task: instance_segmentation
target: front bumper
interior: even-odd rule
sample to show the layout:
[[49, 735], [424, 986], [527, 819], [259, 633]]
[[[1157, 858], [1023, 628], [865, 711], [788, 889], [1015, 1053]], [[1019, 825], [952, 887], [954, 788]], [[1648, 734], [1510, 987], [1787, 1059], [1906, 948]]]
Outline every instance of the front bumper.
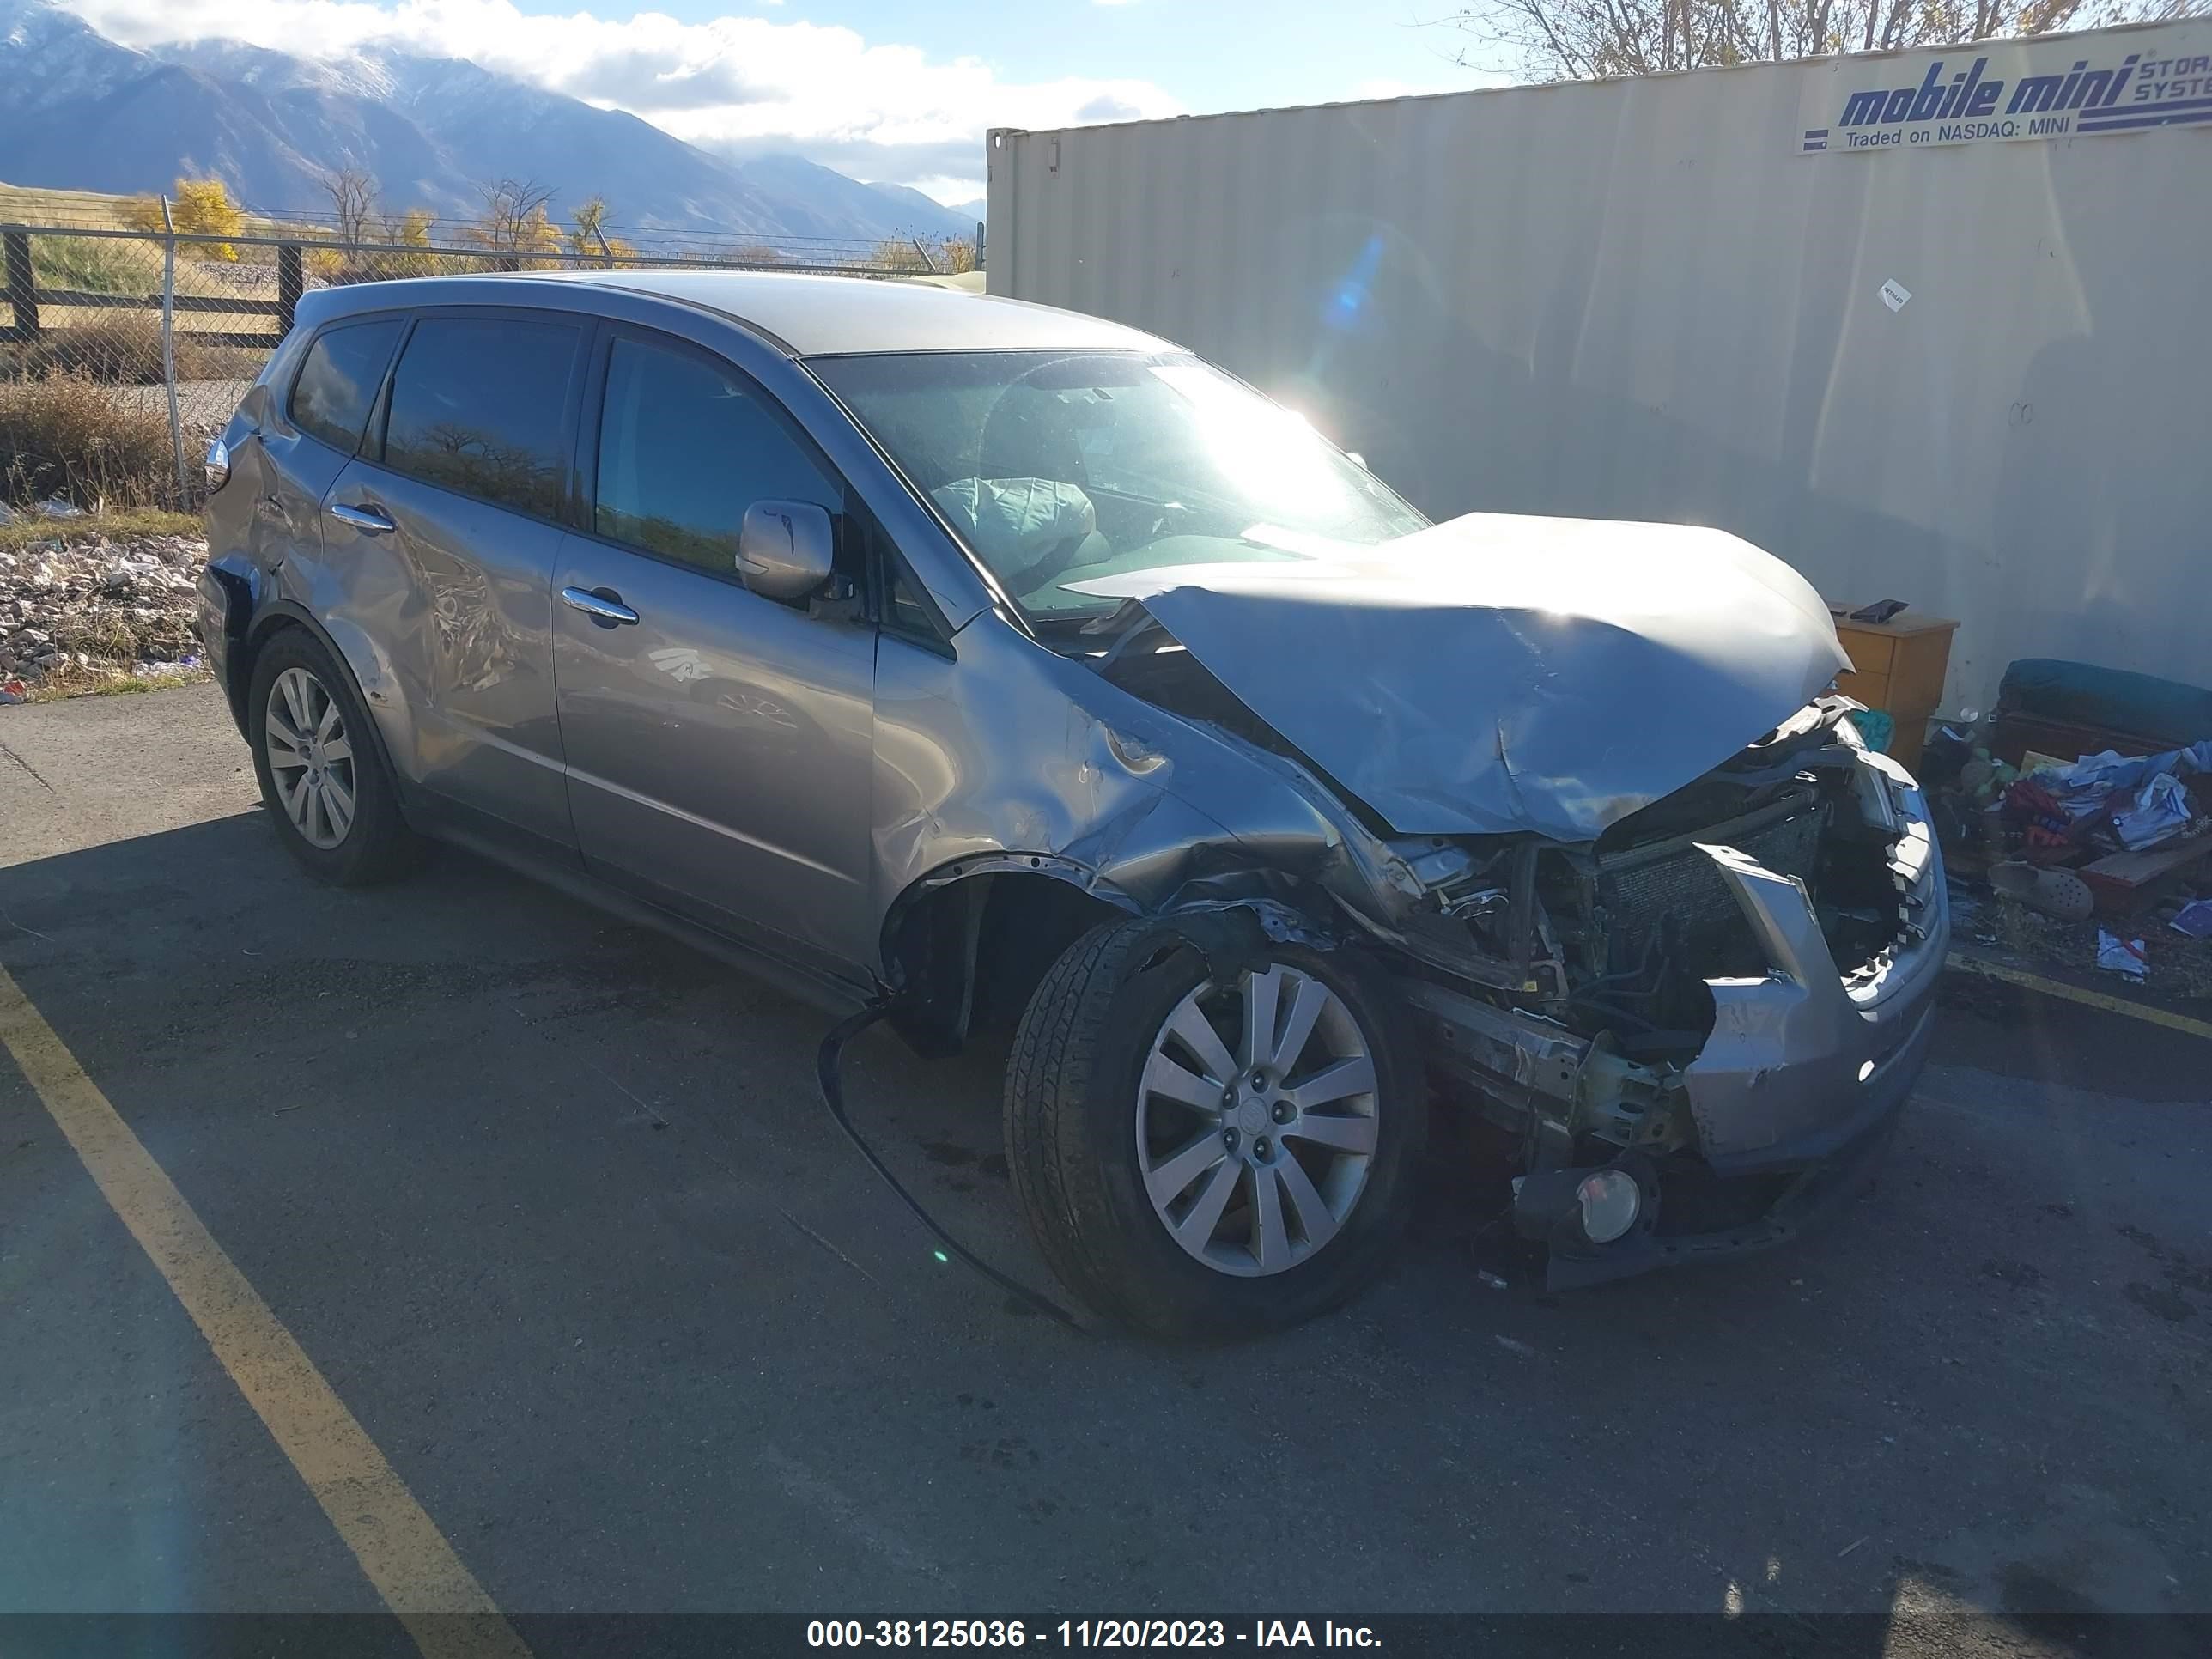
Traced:
[[[1772, 1073], [1806, 1108], [1825, 1108], [1827, 1117], [1793, 1139], [1772, 1142], [1747, 1162], [1696, 1154], [1655, 1162], [1656, 1199], [1649, 1223], [1613, 1244], [1593, 1248], [1552, 1247], [1545, 1279], [1548, 1290], [1577, 1288], [1674, 1266], [1744, 1255], [1784, 1243], [1833, 1218], [1871, 1179], [1925, 1060], [1934, 1022], [1933, 984], [1896, 1016], [1895, 1041], [1863, 1083], [1854, 1076], [1846, 1091], [1821, 1078], [1791, 1078], [1784, 1069]], [[1677, 1229], [1685, 1199], [1704, 1209], [1741, 1209], [1747, 1199], [1757, 1206], [1754, 1213], [1704, 1229]]]
[[1706, 847], [1764, 949], [1771, 970], [1759, 979], [1711, 979], [1716, 1023], [1696, 1059], [1662, 1085], [1553, 1024], [1426, 985], [1409, 989], [1440, 1066], [1530, 1118], [1530, 1142], [1547, 1167], [1588, 1164], [1597, 1107], [1640, 1086], [1686, 1107], [1695, 1143], [1662, 1154], [1630, 1141], [1613, 1162], [1635, 1174], [1647, 1200], [1636, 1225], [1620, 1239], [1599, 1245], [1535, 1207], [1534, 1182], [1515, 1217], [1524, 1233], [1549, 1242], [1548, 1288], [1568, 1288], [1773, 1246], [1829, 1218], [1865, 1183], [1924, 1064], [1933, 1028], [1935, 992], [1948, 947], [1949, 918], [1939, 857], [1917, 785], [1885, 757], [1863, 757], [1897, 832], [1888, 859], [1899, 899], [1899, 930], [1888, 950], [1847, 975], [1838, 969], [1804, 887], [1729, 847]]

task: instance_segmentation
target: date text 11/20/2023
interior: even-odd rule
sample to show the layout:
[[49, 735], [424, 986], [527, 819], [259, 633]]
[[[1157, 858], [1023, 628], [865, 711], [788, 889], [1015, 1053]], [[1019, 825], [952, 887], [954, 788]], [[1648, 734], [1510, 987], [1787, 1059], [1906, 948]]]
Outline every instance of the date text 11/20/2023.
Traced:
[[1260, 1620], [1247, 1626], [1218, 1620], [1058, 1620], [915, 1619], [863, 1620], [809, 1620], [806, 1634], [810, 1648], [1018, 1648], [1030, 1645], [1077, 1649], [1223, 1648], [1233, 1645], [1261, 1648], [1378, 1648], [1381, 1643], [1371, 1627], [1324, 1620]]

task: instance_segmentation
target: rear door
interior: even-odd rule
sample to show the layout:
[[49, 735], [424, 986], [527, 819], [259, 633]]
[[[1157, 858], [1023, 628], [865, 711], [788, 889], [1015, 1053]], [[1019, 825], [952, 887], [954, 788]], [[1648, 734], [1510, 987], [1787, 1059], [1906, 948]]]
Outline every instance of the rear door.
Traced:
[[872, 959], [867, 890], [875, 633], [854, 606], [779, 603], [746, 590], [735, 568], [738, 532], [746, 508], [757, 499], [795, 500], [823, 505], [849, 538], [846, 484], [770, 395], [726, 360], [652, 331], [608, 325], [596, 351], [579, 455], [588, 526], [565, 541], [556, 580], [555, 663], [571, 811], [586, 864], [609, 880], [726, 933], [767, 934], [769, 949], [832, 973]]
[[307, 601], [319, 615], [336, 608], [360, 623], [390, 673], [404, 727], [394, 759], [463, 828], [541, 852], [573, 848], [555, 702], [551, 641], [553, 572], [573, 497], [570, 466], [587, 327], [576, 318], [544, 311], [455, 308], [426, 312], [414, 320], [362, 452], [338, 477], [322, 503], [327, 564], [336, 592]]
[[258, 443], [266, 463], [256, 468], [234, 459], [234, 467], [253, 489], [246, 551], [264, 569], [272, 569], [299, 553], [319, 551], [321, 504], [331, 484], [360, 447], [369, 410], [407, 320], [404, 313], [344, 319], [320, 331], [296, 361], [294, 372], [263, 394], [268, 400], [250, 442]]

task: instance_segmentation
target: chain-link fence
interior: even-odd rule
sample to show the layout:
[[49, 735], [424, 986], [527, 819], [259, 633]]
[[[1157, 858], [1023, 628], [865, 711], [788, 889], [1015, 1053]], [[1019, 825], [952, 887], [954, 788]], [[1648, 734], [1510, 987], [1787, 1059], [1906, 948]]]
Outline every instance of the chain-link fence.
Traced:
[[0, 224], [0, 507], [63, 501], [82, 508], [197, 506], [199, 454], [225, 422], [290, 325], [301, 296], [316, 288], [462, 272], [671, 265], [889, 276], [908, 272], [883, 264], [878, 244], [820, 240], [749, 244], [713, 255], [592, 254], [274, 235], [216, 236], [120, 229]]

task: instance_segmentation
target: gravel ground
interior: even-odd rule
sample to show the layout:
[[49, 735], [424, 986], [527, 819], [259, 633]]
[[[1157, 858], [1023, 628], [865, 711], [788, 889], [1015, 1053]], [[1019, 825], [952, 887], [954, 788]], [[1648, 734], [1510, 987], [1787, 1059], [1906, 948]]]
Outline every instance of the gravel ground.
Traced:
[[101, 680], [189, 674], [200, 667], [195, 627], [194, 572], [206, 561], [206, 544], [196, 537], [164, 535], [34, 543], [0, 550], [0, 687], [18, 682], [28, 695], [55, 681], [95, 687]]

